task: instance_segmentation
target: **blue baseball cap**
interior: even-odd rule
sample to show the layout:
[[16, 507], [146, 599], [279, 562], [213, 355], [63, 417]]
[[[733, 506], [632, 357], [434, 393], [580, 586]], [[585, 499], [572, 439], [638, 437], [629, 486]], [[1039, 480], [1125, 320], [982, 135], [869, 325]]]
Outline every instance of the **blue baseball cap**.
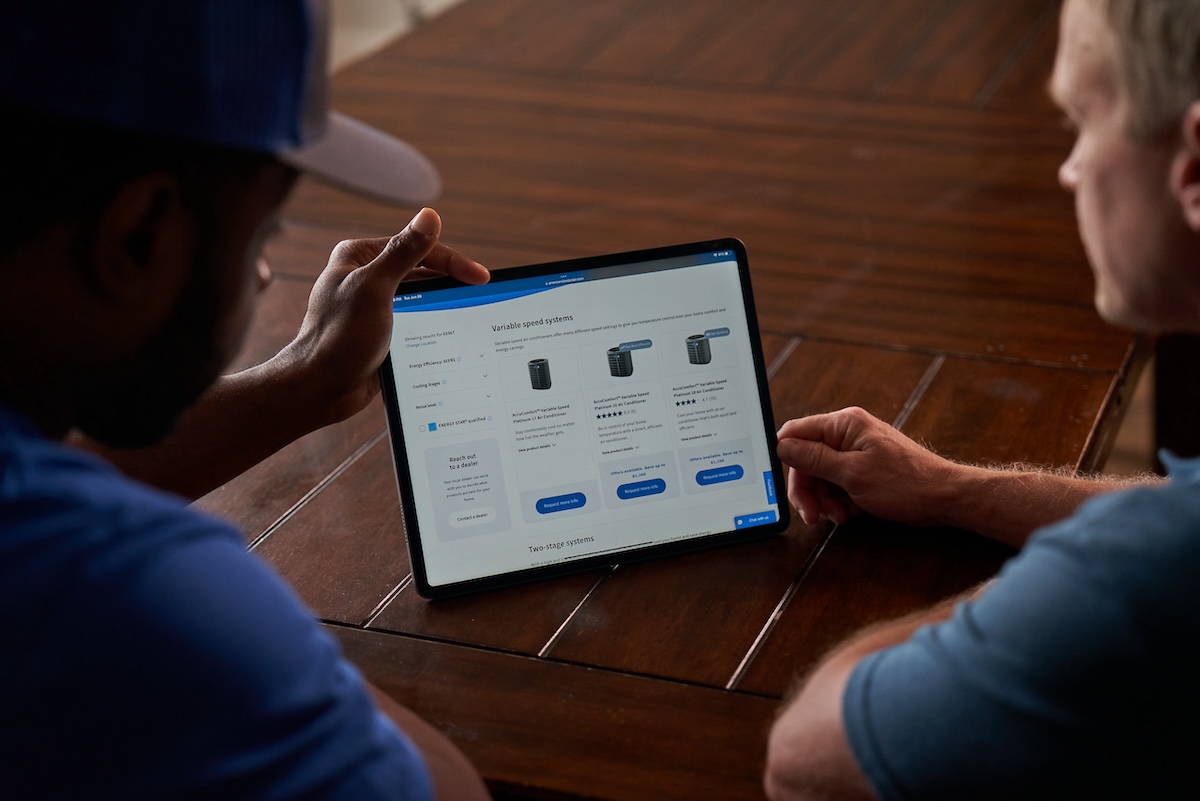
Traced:
[[438, 171], [419, 151], [403, 141], [328, 108], [327, 48], [330, 19], [326, 0], [26, 0], [8, 7], [0, 27], [0, 97], [9, 103], [111, 128], [273, 155], [319, 179], [348, 190], [392, 203], [425, 203], [440, 194]]

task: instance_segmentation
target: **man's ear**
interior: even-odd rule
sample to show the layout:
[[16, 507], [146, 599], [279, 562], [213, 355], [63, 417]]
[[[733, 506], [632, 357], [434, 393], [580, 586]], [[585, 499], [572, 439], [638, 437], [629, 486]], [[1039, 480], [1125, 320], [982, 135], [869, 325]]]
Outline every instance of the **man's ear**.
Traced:
[[1192, 103], [1185, 112], [1182, 124], [1181, 146], [1172, 172], [1173, 190], [1180, 202], [1185, 221], [1194, 232], [1200, 233], [1200, 99]]
[[139, 176], [125, 183], [111, 198], [97, 218], [85, 266], [88, 282], [98, 293], [103, 302], [129, 308], [131, 304], [146, 312], [161, 304], [169, 307], [182, 289], [192, 266], [196, 237], [195, 215], [184, 202], [178, 178], [164, 172], [153, 172]]

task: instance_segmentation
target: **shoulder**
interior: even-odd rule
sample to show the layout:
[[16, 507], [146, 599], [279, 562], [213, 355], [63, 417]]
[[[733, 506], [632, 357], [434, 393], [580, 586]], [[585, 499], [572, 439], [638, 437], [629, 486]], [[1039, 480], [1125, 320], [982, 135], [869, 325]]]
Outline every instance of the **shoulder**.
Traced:
[[[60, 442], [44, 439], [0, 407], [0, 510], [7, 519], [30, 523], [53, 517], [71, 508], [85, 507], [92, 510], [91, 521], [97, 526], [137, 522], [136, 512], [143, 509], [147, 515], [180, 513], [186, 509], [186, 501], [180, 497], [160, 491], [127, 478], [108, 462], [94, 454]], [[123, 516], [114, 519], [103, 515], [107, 514]]]
[[[1182, 470], [1170, 482], [1102, 495], [1087, 502], [1074, 515], [1036, 533], [980, 599], [964, 607], [946, 629], [947, 640], [966, 650], [976, 645], [993, 657], [991, 664], [1002, 664], [1001, 648], [1015, 649], [1028, 661], [1025, 674], [1056, 682], [1058, 691], [1075, 695], [1085, 686], [1079, 678], [1104, 676], [1106, 682], [1127, 682], [1169, 669], [1170, 659], [1200, 634], [1200, 620], [1193, 612], [1200, 599], [1200, 475], [1194, 470]], [[1153, 685], [1140, 685], [1137, 692], [1153, 692]]]
[[1137, 618], [1139, 625], [1154, 627], [1156, 620], [1175, 619], [1184, 626], [1189, 622], [1179, 616], [1200, 597], [1200, 460], [1171, 460], [1172, 474], [1170, 482], [1101, 495], [1084, 504], [1076, 514], [1036, 534], [1009, 569], [1018, 579], [1027, 574], [1033, 581], [1046, 572], [1048, 585], [1070, 591], [1084, 582], [1107, 594], [1119, 596], [1130, 614]]
[[240, 548], [242, 536], [228, 524], [189, 508], [183, 499], [130, 480], [105, 461], [89, 453], [41, 438], [0, 414], [0, 526], [6, 534], [0, 541], [0, 606], [10, 610], [12, 604], [31, 604], [46, 595], [50, 611], [80, 585], [119, 581], [182, 543], [209, 540]]
[[908, 642], [863, 658], [848, 681], [843, 710], [853, 750], [884, 795], [903, 795], [900, 786], [967, 797], [1018, 795], [1038, 786], [1059, 788], [1064, 798], [1096, 783], [1114, 788], [1156, 781], [1167, 787], [1178, 778], [1174, 762], [1162, 755], [1197, 745], [1192, 722], [1200, 709], [1200, 697], [1191, 676], [1191, 650], [1200, 630], [1194, 611], [1200, 599], [1200, 482], [1184, 470], [1167, 484], [1100, 496], [1084, 505], [1071, 517], [1037, 533], [979, 598], [959, 605], [950, 621], [918, 630]]
[[[259, 798], [250, 788], [270, 788], [279, 796], [327, 797], [314, 788], [327, 787], [330, 797], [429, 797], [429, 778], [420, 754], [375, 708], [358, 673], [343, 659], [335, 642], [275, 573], [245, 548], [241, 535], [225, 523], [190, 510], [182, 500], [130, 481], [101, 461], [57, 444], [32, 441], [13, 448], [0, 441], [0, 604], [10, 648], [0, 658], [0, 711], [23, 735], [0, 758], [5, 776], [18, 787], [28, 778], [53, 797], [83, 792], [76, 779], [121, 797], [132, 778], [161, 794], [174, 795], [181, 787], [209, 788], [208, 797]], [[70, 773], [53, 770], [63, 760], [76, 766]]]

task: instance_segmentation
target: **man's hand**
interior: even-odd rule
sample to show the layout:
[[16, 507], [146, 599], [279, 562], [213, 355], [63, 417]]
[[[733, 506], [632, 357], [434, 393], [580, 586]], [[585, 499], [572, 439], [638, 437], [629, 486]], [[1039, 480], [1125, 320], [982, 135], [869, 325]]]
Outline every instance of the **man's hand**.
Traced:
[[807, 523], [812, 524], [825, 517], [841, 525], [860, 510], [887, 519], [912, 525], [929, 525], [948, 522], [942, 515], [948, 491], [965, 467], [938, 456], [858, 407], [792, 420], [780, 428], [778, 452], [782, 461], [789, 466], [788, 497]]
[[[403, 231], [390, 238], [350, 240], [338, 244], [312, 290], [300, 333], [275, 356], [261, 364], [219, 379], [181, 418], [174, 432], [158, 446], [134, 450], [114, 451], [75, 435], [72, 442], [102, 454], [131, 476], [194, 499], [214, 489], [300, 437], [320, 427], [346, 419], [364, 408], [380, 390], [377, 371], [390, 345], [392, 320], [391, 299], [402, 279], [445, 274], [470, 283], [485, 283], [490, 275], [484, 267], [438, 242], [441, 225], [436, 212], [424, 208]], [[260, 283], [270, 282], [269, 269], [260, 261]]]
[[962, 464], [940, 457], [858, 407], [791, 420], [780, 428], [778, 454], [789, 467], [788, 498], [807, 523], [813, 524], [824, 518], [842, 524], [859, 511], [900, 523], [917, 526], [944, 525], [967, 529], [1020, 549], [1033, 531], [1070, 515], [1084, 501], [1100, 493], [1161, 480], [1152, 476], [1130, 479], [1077, 476], [1068, 469], [1055, 470], [1024, 466], [997, 469]]
[[380, 390], [377, 372], [389, 348], [392, 326], [391, 299], [402, 280], [445, 274], [471, 284], [485, 283], [490, 276], [485, 267], [438, 242], [442, 221], [433, 209], [422, 209], [403, 231], [389, 238], [346, 240], [336, 246], [311, 292], [308, 307], [297, 337], [275, 357], [305, 375], [305, 403], [313, 403], [313, 409], [328, 416], [317, 426], [346, 419], [364, 408]]

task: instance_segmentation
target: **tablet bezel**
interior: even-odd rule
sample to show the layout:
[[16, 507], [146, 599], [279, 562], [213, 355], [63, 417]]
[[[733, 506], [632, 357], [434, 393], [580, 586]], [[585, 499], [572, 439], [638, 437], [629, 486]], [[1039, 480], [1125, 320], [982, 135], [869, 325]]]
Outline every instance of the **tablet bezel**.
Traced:
[[[772, 536], [786, 530], [790, 522], [790, 510], [786, 498], [785, 478], [776, 450], [775, 426], [746, 250], [741, 240], [727, 238], [513, 267], [493, 272], [491, 282], [503, 282], [562, 272], [576, 272], [726, 251], [734, 254], [742, 294], [745, 324], [754, 368], [764, 440], [768, 451], [778, 514], [775, 522], [685, 539], [563, 561], [444, 584], [431, 584], [428, 579], [412, 481], [391, 351], [384, 360], [379, 371], [392, 456], [413, 580], [419, 595], [432, 600], [568, 575], [627, 562], [670, 556]], [[431, 292], [464, 285], [449, 277], [402, 283], [396, 295]]]

